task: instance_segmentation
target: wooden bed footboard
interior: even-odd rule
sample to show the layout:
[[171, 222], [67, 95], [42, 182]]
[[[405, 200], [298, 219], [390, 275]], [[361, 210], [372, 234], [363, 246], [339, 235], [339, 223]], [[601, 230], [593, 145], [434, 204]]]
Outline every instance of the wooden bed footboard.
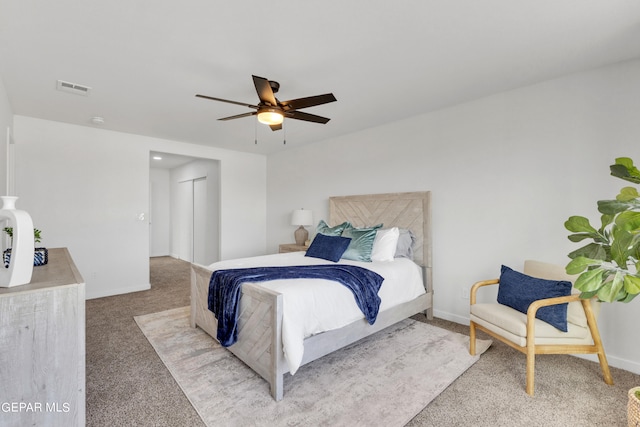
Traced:
[[[240, 313], [238, 321], [238, 341], [227, 349], [240, 359], [269, 383], [271, 394], [276, 401], [283, 399], [283, 375], [289, 372], [282, 348], [281, 328], [282, 324], [282, 294], [248, 283], [243, 285], [240, 302]], [[432, 309], [432, 293], [429, 292], [413, 300], [393, 308], [380, 312], [374, 325], [370, 325], [363, 319], [336, 330], [329, 331], [309, 337], [304, 342], [303, 365], [366, 337], [411, 316]], [[213, 314], [207, 307], [209, 283], [212, 270], [197, 264], [192, 264], [191, 273], [191, 326], [201, 328], [214, 338], [217, 334], [217, 322]]]
[[[275, 400], [281, 400], [283, 396], [283, 376], [287, 371], [281, 343], [282, 308], [282, 294], [249, 283], [243, 285], [240, 300], [240, 312], [238, 320], [238, 341], [227, 349], [240, 359], [269, 383], [272, 395]], [[217, 336], [217, 321], [207, 305], [209, 285], [212, 270], [197, 264], [192, 264], [191, 273], [191, 327], [198, 326], [214, 338]]]

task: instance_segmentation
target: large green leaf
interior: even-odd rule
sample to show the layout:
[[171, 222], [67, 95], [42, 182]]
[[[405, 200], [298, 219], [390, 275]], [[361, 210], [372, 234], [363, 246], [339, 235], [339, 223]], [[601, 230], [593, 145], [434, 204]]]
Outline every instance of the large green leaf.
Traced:
[[591, 292], [581, 292], [580, 294], [580, 298], [583, 299], [590, 299], [596, 296], [597, 292], [598, 291], [593, 291]]
[[593, 239], [595, 238], [593, 233], [575, 233], [577, 234], [572, 234], [568, 236], [568, 239], [572, 242], [579, 242], [586, 239]]
[[601, 266], [603, 261], [588, 258], [583, 256], [579, 256], [574, 259], [568, 263], [565, 269], [567, 274], [571, 275], [575, 275], [581, 273], [586, 269], [591, 266]]
[[613, 302], [621, 298], [625, 298], [627, 293], [621, 294], [621, 292], [623, 289], [623, 280], [624, 276], [619, 270], [614, 276], [613, 280], [610, 280], [604, 283], [597, 293], [598, 298], [602, 301], [609, 302]]
[[640, 293], [640, 277], [635, 276], [633, 275], [627, 274], [624, 278], [624, 288], [627, 292], [627, 293], [635, 295]]
[[625, 303], [627, 303], [633, 300], [638, 294], [633, 294], [627, 293], [626, 297], [623, 299], [618, 301]]
[[633, 164], [632, 158], [625, 157], [621, 157], [615, 159], [615, 164], [610, 166], [611, 175], [640, 185], [640, 171]]
[[597, 202], [599, 212], [605, 214], [614, 215], [636, 207], [635, 203], [629, 201], [609, 200], [601, 200]]
[[566, 229], [572, 232], [577, 233], [590, 233], [597, 234], [597, 230], [591, 226], [588, 219], [582, 216], [571, 216], [564, 224]]
[[620, 268], [627, 268], [627, 260], [631, 254], [631, 246], [634, 236], [624, 229], [620, 227], [615, 226], [612, 231], [611, 257]]
[[569, 258], [574, 259], [580, 257], [584, 257], [589, 259], [596, 260], [606, 261], [610, 260], [610, 250], [608, 251], [608, 246], [606, 247], [601, 244], [594, 243], [590, 243], [574, 251], [569, 254]]
[[640, 195], [635, 187], [625, 187], [620, 190], [620, 192], [617, 197], [616, 195], [616, 200], [621, 201], [631, 201], [636, 199], [640, 197]]
[[605, 270], [601, 266], [592, 270], [588, 270], [580, 275], [576, 280], [575, 284], [575, 288], [583, 292], [590, 292], [599, 290], [603, 283], [604, 276]]
[[615, 224], [619, 227], [629, 232], [640, 232], [640, 212], [630, 211], [620, 213], [615, 220]]
[[599, 231], [601, 233], [603, 233], [606, 227], [611, 224], [614, 220], [615, 219], [615, 215], [603, 214], [601, 217], [601, 227]]

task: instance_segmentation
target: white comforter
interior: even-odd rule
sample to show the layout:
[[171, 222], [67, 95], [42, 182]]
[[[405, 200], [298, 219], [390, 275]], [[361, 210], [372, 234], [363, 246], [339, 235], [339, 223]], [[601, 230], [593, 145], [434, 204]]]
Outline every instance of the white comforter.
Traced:
[[[359, 319], [364, 319], [364, 315], [358, 307], [351, 291], [346, 287], [336, 281], [317, 279], [284, 279], [257, 283], [260, 286], [274, 290], [283, 295], [283, 309], [282, 332], [283, 350], [291, 375], [297, 371], [302, 361], [304, 351], [303, 340], [307, 337], [322, 332], [340, 328]], [[339, 260], [340, 264], [356, 265], [376, 272], [385, 278], [378, 294], [381, 299], [380, 312], [394, 306], [411, 300], [425, 293], [420, 267], [409, 259], [397, 258], [391, 262], [362, 262], [346, 260]], [[221, 269], [272, 266], [318, 265], [333, 263], [326, 260], [304, 256], [304, 252], [294, 252], [216, 262], [209, 267], [214, 270]], [[304, 286], [300, 286], [300, 282], [306, 282]]]

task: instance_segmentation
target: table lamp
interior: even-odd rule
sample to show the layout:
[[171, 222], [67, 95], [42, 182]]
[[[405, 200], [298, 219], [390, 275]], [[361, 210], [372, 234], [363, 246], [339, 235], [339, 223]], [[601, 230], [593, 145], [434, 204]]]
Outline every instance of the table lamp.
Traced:
[[313, 225], [313, 218], [312, 211], [303, 209], [293, 210], [291, 224], [295, 226], [300, 226], [294, 233], [295, 241], [297, 245], [304, 245], [305, 241], [307, 240], [309, 235], [308, 231], [303, 227], [306, 225]]

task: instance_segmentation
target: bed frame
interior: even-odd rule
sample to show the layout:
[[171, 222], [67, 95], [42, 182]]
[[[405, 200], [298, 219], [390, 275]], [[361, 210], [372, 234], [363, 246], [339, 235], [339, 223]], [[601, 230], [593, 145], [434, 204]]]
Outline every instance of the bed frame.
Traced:
[[[431, 216], [430, 192], [410, 192], [352, 196], [330, 197], [329, 202], [329, 225], [333, 226], [348, 221], [357, 228], [383, 223], [385, 228], [395, 226], [411, 229], [417, 239], [414, 248], [414, 261], [422, 267], [426, 293], [416, 299], [379, 313], [375, 325], [369, 325], [365, 319], [354, 322], [342, 328], [315, 335], [304, 340], [304, 350], [303, 365], [366, 337], [415, 314], [424, 312], [430, 320], [433, 316], [432, 300], [433, 296], [432, 277]], [[282, 294], [248, 283], [243, 285], [238, 323], [238, 341], [228, 349], [269, 383], [272, 396], [277, 402], [283, 398], [283, 379], [288, 370], [281, 343], [282, 309]], [[197, 264], [191, 264], [191, 327], [198, 326], [215, 338], [217, 333], [217, 323], [213, 313], [209, 311], [207, 306], [209, 282], [213, 270]]]

